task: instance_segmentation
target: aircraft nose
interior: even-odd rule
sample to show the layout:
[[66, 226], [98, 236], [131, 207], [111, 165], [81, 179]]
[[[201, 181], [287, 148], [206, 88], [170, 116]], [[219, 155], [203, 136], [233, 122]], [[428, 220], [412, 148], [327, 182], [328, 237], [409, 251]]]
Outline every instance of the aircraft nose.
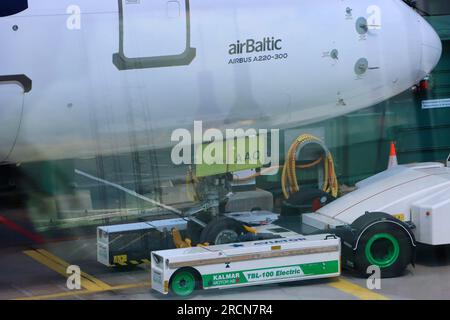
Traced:
[[442, 44], [439, 36], [433, 28], [425, 19], [421, 19], [421, 28], [422, 50], [422, 56], [421, 71], [426, 75], [430, 73], [434, 69], [438, 63], [441, 57], [442, 51]]

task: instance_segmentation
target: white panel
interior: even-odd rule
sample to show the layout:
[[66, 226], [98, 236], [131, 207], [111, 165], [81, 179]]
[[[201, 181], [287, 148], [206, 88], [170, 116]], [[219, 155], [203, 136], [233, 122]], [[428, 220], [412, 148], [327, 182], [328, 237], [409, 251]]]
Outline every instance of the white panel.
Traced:
[[413, 222], [415, 223], [417, 230], [417, 240], [422, 243], [434, 245], [450, 244], [450, 234], [448, 231], [448, 227], [450, 224], [450, 188], [446, 188], [442, 188], [437, 192], [419, 201], [412, 206], [413, 218]]

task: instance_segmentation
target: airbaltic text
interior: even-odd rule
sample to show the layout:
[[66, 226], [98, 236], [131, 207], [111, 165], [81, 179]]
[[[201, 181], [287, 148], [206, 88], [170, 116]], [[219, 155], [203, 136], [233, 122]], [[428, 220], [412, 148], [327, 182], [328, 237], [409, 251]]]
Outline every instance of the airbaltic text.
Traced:
[[229, 45], [229, 54], [231, 55], [247, 53], [262, 52], [280, 50], [282, 49], [281, 42], [282, 44], [282, 39], [276, 39], [273, 37], [264, 37], [261, 41], [257, 41], [253, 39], [247, 39], [246, 41], [242, 42], [238, 40], [237, 42]]

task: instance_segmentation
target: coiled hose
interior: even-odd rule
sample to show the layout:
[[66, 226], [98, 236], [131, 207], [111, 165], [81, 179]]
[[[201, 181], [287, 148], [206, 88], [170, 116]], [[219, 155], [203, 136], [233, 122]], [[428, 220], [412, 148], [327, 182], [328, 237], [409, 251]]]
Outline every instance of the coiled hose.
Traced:
[[[335, 171], [334, 160], [331, 153], [322, 141], [318, 138], [309, 134], [302, 134], [291, 145], [287, 154], [283, 168], [281, 180], [282, 190], [285, 199], [288, 199], [291, 194], [299, 191], [300, 187], [298, 182], [296, 168], [310, 168], [318, 164], [324, 159], [324, 174], [323, 191], [329, 193], [334, 197], [337, 197], [338, 193], [338, 183]], [[325, 156], [318, 159], [309, 164], [300, 166], [296, 165], [297, 152], [300, 152], [303, 147], [312, 143], [320, 145], [324, 151]]]

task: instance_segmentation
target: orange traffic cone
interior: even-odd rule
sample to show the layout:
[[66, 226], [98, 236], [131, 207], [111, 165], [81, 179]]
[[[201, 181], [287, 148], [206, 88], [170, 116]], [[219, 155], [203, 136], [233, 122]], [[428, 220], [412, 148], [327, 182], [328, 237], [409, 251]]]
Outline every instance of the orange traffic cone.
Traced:
[[396, 152], [395, 143], [393, 142], [391, 142], [390, 147], [390, 152], [389, 156], [388, 169], [389, 169], [398, 165], [398, 162]]

